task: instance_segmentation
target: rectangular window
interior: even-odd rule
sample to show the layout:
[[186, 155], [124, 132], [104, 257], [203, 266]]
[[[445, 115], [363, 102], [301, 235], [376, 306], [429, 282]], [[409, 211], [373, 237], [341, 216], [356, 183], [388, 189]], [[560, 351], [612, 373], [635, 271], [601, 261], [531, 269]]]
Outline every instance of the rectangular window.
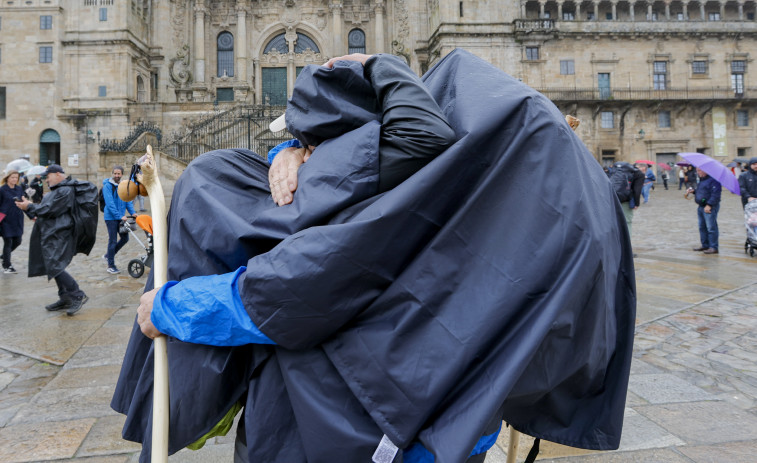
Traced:
[[462, 1], [460, 2], [459, 3], [459, 15], [460, 17], [464, 17], [464, 6]]
[[749, 114], [748, 110], [737, 110], [737, 126], [740, 127], [748, 127], [749, 125]]
[[39, 62], [42, 63], [51, 63], [52, 61], [52, 46], [40, 46], [39, 49]]
[[52, 16], [50, 15], [44, 15], [40, 16], [40, 29], [52, 29]]
[[693, 61], [692, 64], [692, 73], [698, 75], [702, 75], [707, 74], [708, 70], [708, 62], [706, 61]]
[[731, 81], [732, 89], [736, 95], [743, 95], [744, 91], [744, 74], [746, 70], [746, 62], [743, 60], [735, 60], [731, 62]]
[[269, 68], [262, 68], [262, 103], [268, 105], [287, 105], [286, 91], [287, 87], [287, 69], [283, 67]]
[[220, 50], [217, 52], [218, 62], [218, 77], [234, 77], [234, 50]]
[[678, 21], [683, 21], [684, 19], [684, 14], [681, 12], [680, 12], [676, 14], [676, 17]]
[[708, 16], [709, 21], [719, 21], [720, 19], [720, 13], [709, 13]]
[[575, 15], [574, 12], [563, 12], [563, 20], [571, 20], [571, 21], [575, 19]]
[[526, 60], [539, 60], [539, 47], [526, 47]]
[[610, 129], [614, 128], [614, 113], [611, 111], [601, 111], [601, 128], [606, 129]]
[[607, 12], [606, 15], [606, 20], [613, 20], [613, 16], [611, 12]]
[[98, 86], [98, 97], [106, 97], [107, 95], [107, 87], [105, 86]]
[[740, 157], [751, 157], [751, 147], [741, 147], [737, 148], [737, 156]]
[[547, 11], [546, 10], [543, 16], [543, 19], [550, 19], [551, 17], [551, 13]]
[[611, 96], [610, 73], [598, 73], [598, 86], [600, 99], [609, 99]]
[[671, 126], [671, 116], [670, 111], [662, 110], [664, 111], [659, 111], [658, 116], [658, 126], [661, 128], [670, 128]]
[[99, 11], [99, 20], [102, 21], [107, 21], [107, 16], [108, 11], [107, 8], [100, 8]]
[[574, 60], [561, 60], [560, 63], [560, 74], [563, 75], [574, 75], [575, 73], [574, 64]]
[[217, 98], [216, 97], [217, 101], [221, 102], [225, 102], [234, 101], [234, 93], [233, 88], [217, 88], [216, 94]]
[[658, 19], [658, 13], [656, 12], [652, 12], [650, 18], [648, 18], [652, 21], [657, 21]]
[[2, 48], [0, 48], [0, 65], [2, 62]]
[[749, 12], [747, 13], [746, 14], [747, 20], [753, 21], [755, 18], [755, 13], [753, 12]]
[[667, 61], [655, 61], [653, 64], [653, 86], [654, 90], [665, 90], [667, 82]]
[[6, 117], [6, 88], [4, 87], [0, 87], [0, 119], [5, 119]]
[[592, 12], [587, 12], [587, 20], [594, 20], [595, 16], [594, 18], [594, 13]]

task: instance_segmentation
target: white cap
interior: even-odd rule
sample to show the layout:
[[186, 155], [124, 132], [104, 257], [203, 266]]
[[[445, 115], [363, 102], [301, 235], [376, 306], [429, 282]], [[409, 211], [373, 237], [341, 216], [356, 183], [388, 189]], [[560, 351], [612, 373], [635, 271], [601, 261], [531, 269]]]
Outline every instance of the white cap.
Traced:
[[278, 132], [286, 129], [285, 113], [284, 113], [272, 122], [270, 123], [269, 128], [271, 132]]

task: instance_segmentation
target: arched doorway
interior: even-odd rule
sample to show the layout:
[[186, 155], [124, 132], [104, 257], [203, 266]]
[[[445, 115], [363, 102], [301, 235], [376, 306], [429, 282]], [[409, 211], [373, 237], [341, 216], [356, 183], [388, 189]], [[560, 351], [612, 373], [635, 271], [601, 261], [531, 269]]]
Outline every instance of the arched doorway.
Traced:
[[50, 129], [46, 129], [41, 135], [39, 144], [40, 162], [41, 165], [60, 164], [60, 137], [57, 131]]
[[301, 32], [297, 32], [293, 50], [294, 54], [294, 67], [288, 66], [289, 61], [288, 56], [290, 52], [286, 34], [282, 33], [274, 37], [268, 42], [263, 51], [263, 65], [261, 71], [261, 103], [269, 105], [286, 105], [288, 89], [295, 80], [299, 73], [307, 62], [320, 62], [320, 49], [312, 38]]

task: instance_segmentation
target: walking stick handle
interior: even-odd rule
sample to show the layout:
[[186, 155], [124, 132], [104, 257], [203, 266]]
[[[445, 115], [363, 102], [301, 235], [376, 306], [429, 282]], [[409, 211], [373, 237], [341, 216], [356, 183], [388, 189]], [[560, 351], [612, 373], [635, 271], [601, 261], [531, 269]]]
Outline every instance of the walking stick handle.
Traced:
[[[158, 174], [157, 164], [151, 146], [147, 145], [145, 154], [137, 162], [141, 170], [137, 175], [137, 181], [147, 189], [152, 215], [154, 260], [152, 271], [155, 289], [163, 286], [167, 280], [167, 226], [165, 198]], [[168, 366], [166, 337], [162, 335], [155, 338], [153, 347], [154, 361], [153, 408], [152, 435], [152, 463], [166, 463], [168, 456], [169, 404]]]

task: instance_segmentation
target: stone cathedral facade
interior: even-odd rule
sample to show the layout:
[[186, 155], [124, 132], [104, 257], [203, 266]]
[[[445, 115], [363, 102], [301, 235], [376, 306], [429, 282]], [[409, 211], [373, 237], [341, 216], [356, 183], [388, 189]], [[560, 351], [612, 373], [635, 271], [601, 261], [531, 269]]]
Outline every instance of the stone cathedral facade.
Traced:
[[420, 75], [458, 46], [470, 51], [547, 95], [561, 110], [583, 120], [577, 132], [600, 163], [641, 159], [674, 162], [677, 151], [699, 151], [724, 159], [756, 155], [757, 81], [754, 59], [757, 52], [756, 0], [655, 0], [541, 1], [523, 0], [0, 0], [0, 165], [28, 153], [34, 163], [59, 162], [77, 177], [96, 178], [110, 169], [100, 163], [100, 142], [125, 138], [138, 123], [150, 123], [164, 134], [179, 133], [198, 121], [238, 106], [283, 106], [301, 68], [352, 52], [398, 54]]

